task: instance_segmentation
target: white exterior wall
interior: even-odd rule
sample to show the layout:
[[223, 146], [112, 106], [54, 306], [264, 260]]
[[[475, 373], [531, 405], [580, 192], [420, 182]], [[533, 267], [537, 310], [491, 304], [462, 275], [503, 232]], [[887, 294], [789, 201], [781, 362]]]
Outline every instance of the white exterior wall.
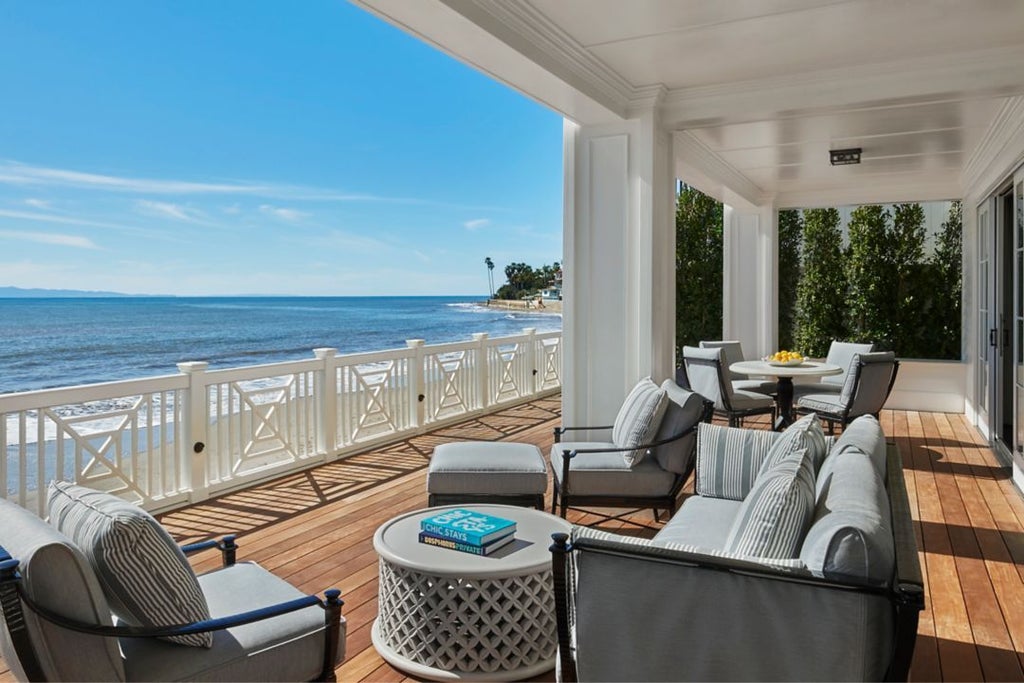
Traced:
[[568, 425], [610, 424], [628, 391], [639, 378], [649, 375], [657, 382], [674, 374], [675, 269], [674, 254], [674, 185], [671, 136], [662, 130], [652, 110], [621, 123], [599, 126], [579, 126], [567, 120], [563, 126], [565, 177], [563, 296], [565, 302], [563, 320], [564, 357], [563, 402], [564, 422]]

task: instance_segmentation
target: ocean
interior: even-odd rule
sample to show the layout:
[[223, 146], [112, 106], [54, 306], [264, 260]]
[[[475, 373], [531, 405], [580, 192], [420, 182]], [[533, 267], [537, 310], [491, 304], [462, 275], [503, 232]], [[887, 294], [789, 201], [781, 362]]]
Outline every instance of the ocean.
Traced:
[[177, 373], [178, 361], [208, 361], [212, 369], [312, 358], [315, 347], [335, 347], [343, 354], [405, 347], [405, 339], [424, 339], [429, 344], [468, 340], [473, 332], [487, 332], [493, 337], [517, 335], [530, 326], [541, 332], [561, 330], [560, 314], [491, 309], [480, 304], [482, 297], [458, 297], [226, 297], [192, 298], [155, 297], [35, 299], [0, 299], [0, 393], [15, 392]]

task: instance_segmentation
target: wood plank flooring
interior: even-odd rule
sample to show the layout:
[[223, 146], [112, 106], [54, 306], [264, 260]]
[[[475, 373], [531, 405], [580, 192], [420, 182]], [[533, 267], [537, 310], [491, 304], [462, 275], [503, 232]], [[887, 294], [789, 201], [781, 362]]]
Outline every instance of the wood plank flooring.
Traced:
[[[372, 533], [381, 523], [402, 512], [426, 506], [425, 471], [434, 446], [447, 441], [488, 439], [531, 442], [547, 452], [552, 444], [552, 427], [559, 423], [560, 397], [556, 396], [501, 411], [163, 515], [160, 519], [179, 541], [185, 542], [238, 533], [241, 559], [253, 559], [306, 592], [319, 592], [334, 585], [342, 590], [348, 624], [347, 657], [337, 672], [340, 681], [401, 681], [410, 679], [384, 662], [370, 644], [370, 628], [377, 611], [377, 558], [372, 547]], [[927, 593], [927, 609], [922, 615], [911, 680], [981, 680], [1024, 681], [1024, 500], [990, 450], [962, 416], [886, 410], [882, 421], [886, 434], [899, 445], [904, 462]], [[650, 537], [661, 527], [647, 510], [611, 521], [597, 513], [570, 512], [573, 522]], [[197, 557], [194, 564], [199, 572], [217, 567], [220, 558], [214, 551]], [[0, 659], [0, 682], [14, 679]]]

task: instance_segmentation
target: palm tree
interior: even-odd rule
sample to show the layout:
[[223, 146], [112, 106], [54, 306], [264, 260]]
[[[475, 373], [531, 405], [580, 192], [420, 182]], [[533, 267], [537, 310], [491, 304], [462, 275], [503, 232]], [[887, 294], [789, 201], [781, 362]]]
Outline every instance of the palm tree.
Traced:
[[486, 266], [488, 270], [488, 275], [490, 298], [493, 299], [494, 297], [493, 272], [495, 265], [493, 261], [490, 257], [485, 257], [484, 261]]

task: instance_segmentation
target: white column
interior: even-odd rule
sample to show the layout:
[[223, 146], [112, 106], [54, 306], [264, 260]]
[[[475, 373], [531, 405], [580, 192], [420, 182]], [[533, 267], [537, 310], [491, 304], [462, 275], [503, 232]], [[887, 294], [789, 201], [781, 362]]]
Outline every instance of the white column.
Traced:
[[747, 358], [758, 358], [777, 350], [778, 272], [778, 223], [777, 212], [773, 204], [752, 206], [726, 190], [723, 211], [723, 338], [740, 340]]
[[672, 170], [671, 136], [661, 128], [654, 108], [634, 118], [615, 124], [582, 127], [568, 121], [564, 123], [565, 212], [564, 216], [563, 421], [575, 425], [610, 423], [627, 392], [639, 378], [649, 375], [658, 382], [674, 374], [675, 287], [674, 282], [674, 178]]

